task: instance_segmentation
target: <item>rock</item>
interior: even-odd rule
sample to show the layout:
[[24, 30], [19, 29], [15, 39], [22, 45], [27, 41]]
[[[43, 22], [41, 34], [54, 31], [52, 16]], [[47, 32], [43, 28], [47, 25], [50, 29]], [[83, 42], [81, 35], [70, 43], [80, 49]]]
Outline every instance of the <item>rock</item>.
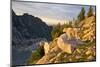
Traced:
[[51, 52], [48, 54], [49, 58], [50, 59], [55, 58], [53, 57], [57, 56], [57, 53], [55, 52]]
[[60, 62], [56, 60], [54, 63], [58, 63]]
[[94, 50], [93, 55], [96, 56], [96, 52]]
[[55, 57], [51, 59], [50, 59], [49, 63], [53, 63], [56, 59], [56, 57]]
[[72, 62], [72, 58], [69, 58], [69, 61]]
[[92, 50], [92, 47], [88, 47], [88, 50]]
[[61, 51], [58, 46], [53, 47], [50, 51], [51, 52], [56, 52], [57, 53]]
[[88, 52], [87, 50], [85, 54], [88, 55], [92, 53], [91, 49], [90, 51], [89, 49]]
[[58, 57], [60, 57], [62, 53], [58, 53], [57, 56]]
[[47, 64], [49, 60], [49, 56], [46, 55], [44, 56], [38, 61], [37, 62], [36, 64]]
[[97, 48], [95, 47], [97, 46], [93, 46], [93, 49]]
[[86, 58], [89, 60], [93, 60], [95, 58], [91, 55]]
[[48, 42], [45, 42], [44, 45], [44, 49], [45, 55], [49, 53], [50, 49]]
[[81, 56], [77, 56], [74, 58], [79, 59], [81, 58]]
[[52, 51], [53, 52], [49, 51], [49, 53], [44, 55], [36, 64], [44, 64], [51, 63], [55, 61], [57, 55], [56, 52]]
[[79, 53], [80, 53], [82, 52], [78, 49], [75, 50]]
[[64, 58], [67, 58], [67, 55], [64, 55]]

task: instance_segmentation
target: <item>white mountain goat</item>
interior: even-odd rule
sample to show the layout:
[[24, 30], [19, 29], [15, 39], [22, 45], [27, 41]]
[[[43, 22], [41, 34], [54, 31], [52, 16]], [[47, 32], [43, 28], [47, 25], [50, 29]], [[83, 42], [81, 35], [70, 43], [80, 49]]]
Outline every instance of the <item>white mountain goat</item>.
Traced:
[[62, 34], [59, 38], [58, 36], [57, 44], [58, 46], [61, 50], [70, 54], [72, 53], [73, 47], [74, 49], [79, 42], [81, 43], [82, 42], [78, 40], [79, 38], [78, 33], [78, 29], [76, 28], [64, 28], [63, 31], [64, 32], [66, 33]]

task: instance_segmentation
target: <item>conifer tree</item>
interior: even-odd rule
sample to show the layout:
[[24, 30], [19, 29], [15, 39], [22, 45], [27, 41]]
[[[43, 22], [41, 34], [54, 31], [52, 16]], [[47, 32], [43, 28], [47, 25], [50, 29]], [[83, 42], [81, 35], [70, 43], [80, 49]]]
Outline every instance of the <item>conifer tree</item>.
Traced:
[[82, 8], [78, 16], [79, 17], [77, 17], [79, 22], [85, 19], [85, 10], [83, 6]]
[[93, 10], [92, 6], [90, 6], [87, 14], [87, 17], [93, 16]]

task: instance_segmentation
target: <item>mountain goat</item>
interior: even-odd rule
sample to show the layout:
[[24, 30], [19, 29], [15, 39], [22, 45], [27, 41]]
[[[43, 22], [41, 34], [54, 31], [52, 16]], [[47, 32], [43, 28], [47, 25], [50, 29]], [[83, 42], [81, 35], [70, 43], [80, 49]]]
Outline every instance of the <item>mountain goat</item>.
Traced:
[[76, 28], [65, 28], [64, 27], [63, 32], [65, 32], [65, 33], [58, 37], [57, 42], [58, 47], [63, 51], [67, 53], [71, 54], [73, 50], [79, 42], [78, 40], [79, 38], [78, 31], [80, 31]]

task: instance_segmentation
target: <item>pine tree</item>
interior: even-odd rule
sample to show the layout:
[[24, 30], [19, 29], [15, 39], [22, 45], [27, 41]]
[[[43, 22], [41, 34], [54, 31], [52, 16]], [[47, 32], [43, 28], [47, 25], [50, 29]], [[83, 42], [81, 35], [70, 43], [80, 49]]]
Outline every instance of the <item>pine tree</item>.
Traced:
[[92, 6], [90, 6], [87, 14], [87, 17], [93, 16], [93, 10]]
[[79, 22], [85, 19], [85, 10], [83, 6], [82, 8], [78, 16], [79, 17], [77, 17]]
[[62, 30], [61, 25], [59, 22], [53, 29], [51, 33], [52, 39], [56, 38], [57, 37], [62, 34]]

